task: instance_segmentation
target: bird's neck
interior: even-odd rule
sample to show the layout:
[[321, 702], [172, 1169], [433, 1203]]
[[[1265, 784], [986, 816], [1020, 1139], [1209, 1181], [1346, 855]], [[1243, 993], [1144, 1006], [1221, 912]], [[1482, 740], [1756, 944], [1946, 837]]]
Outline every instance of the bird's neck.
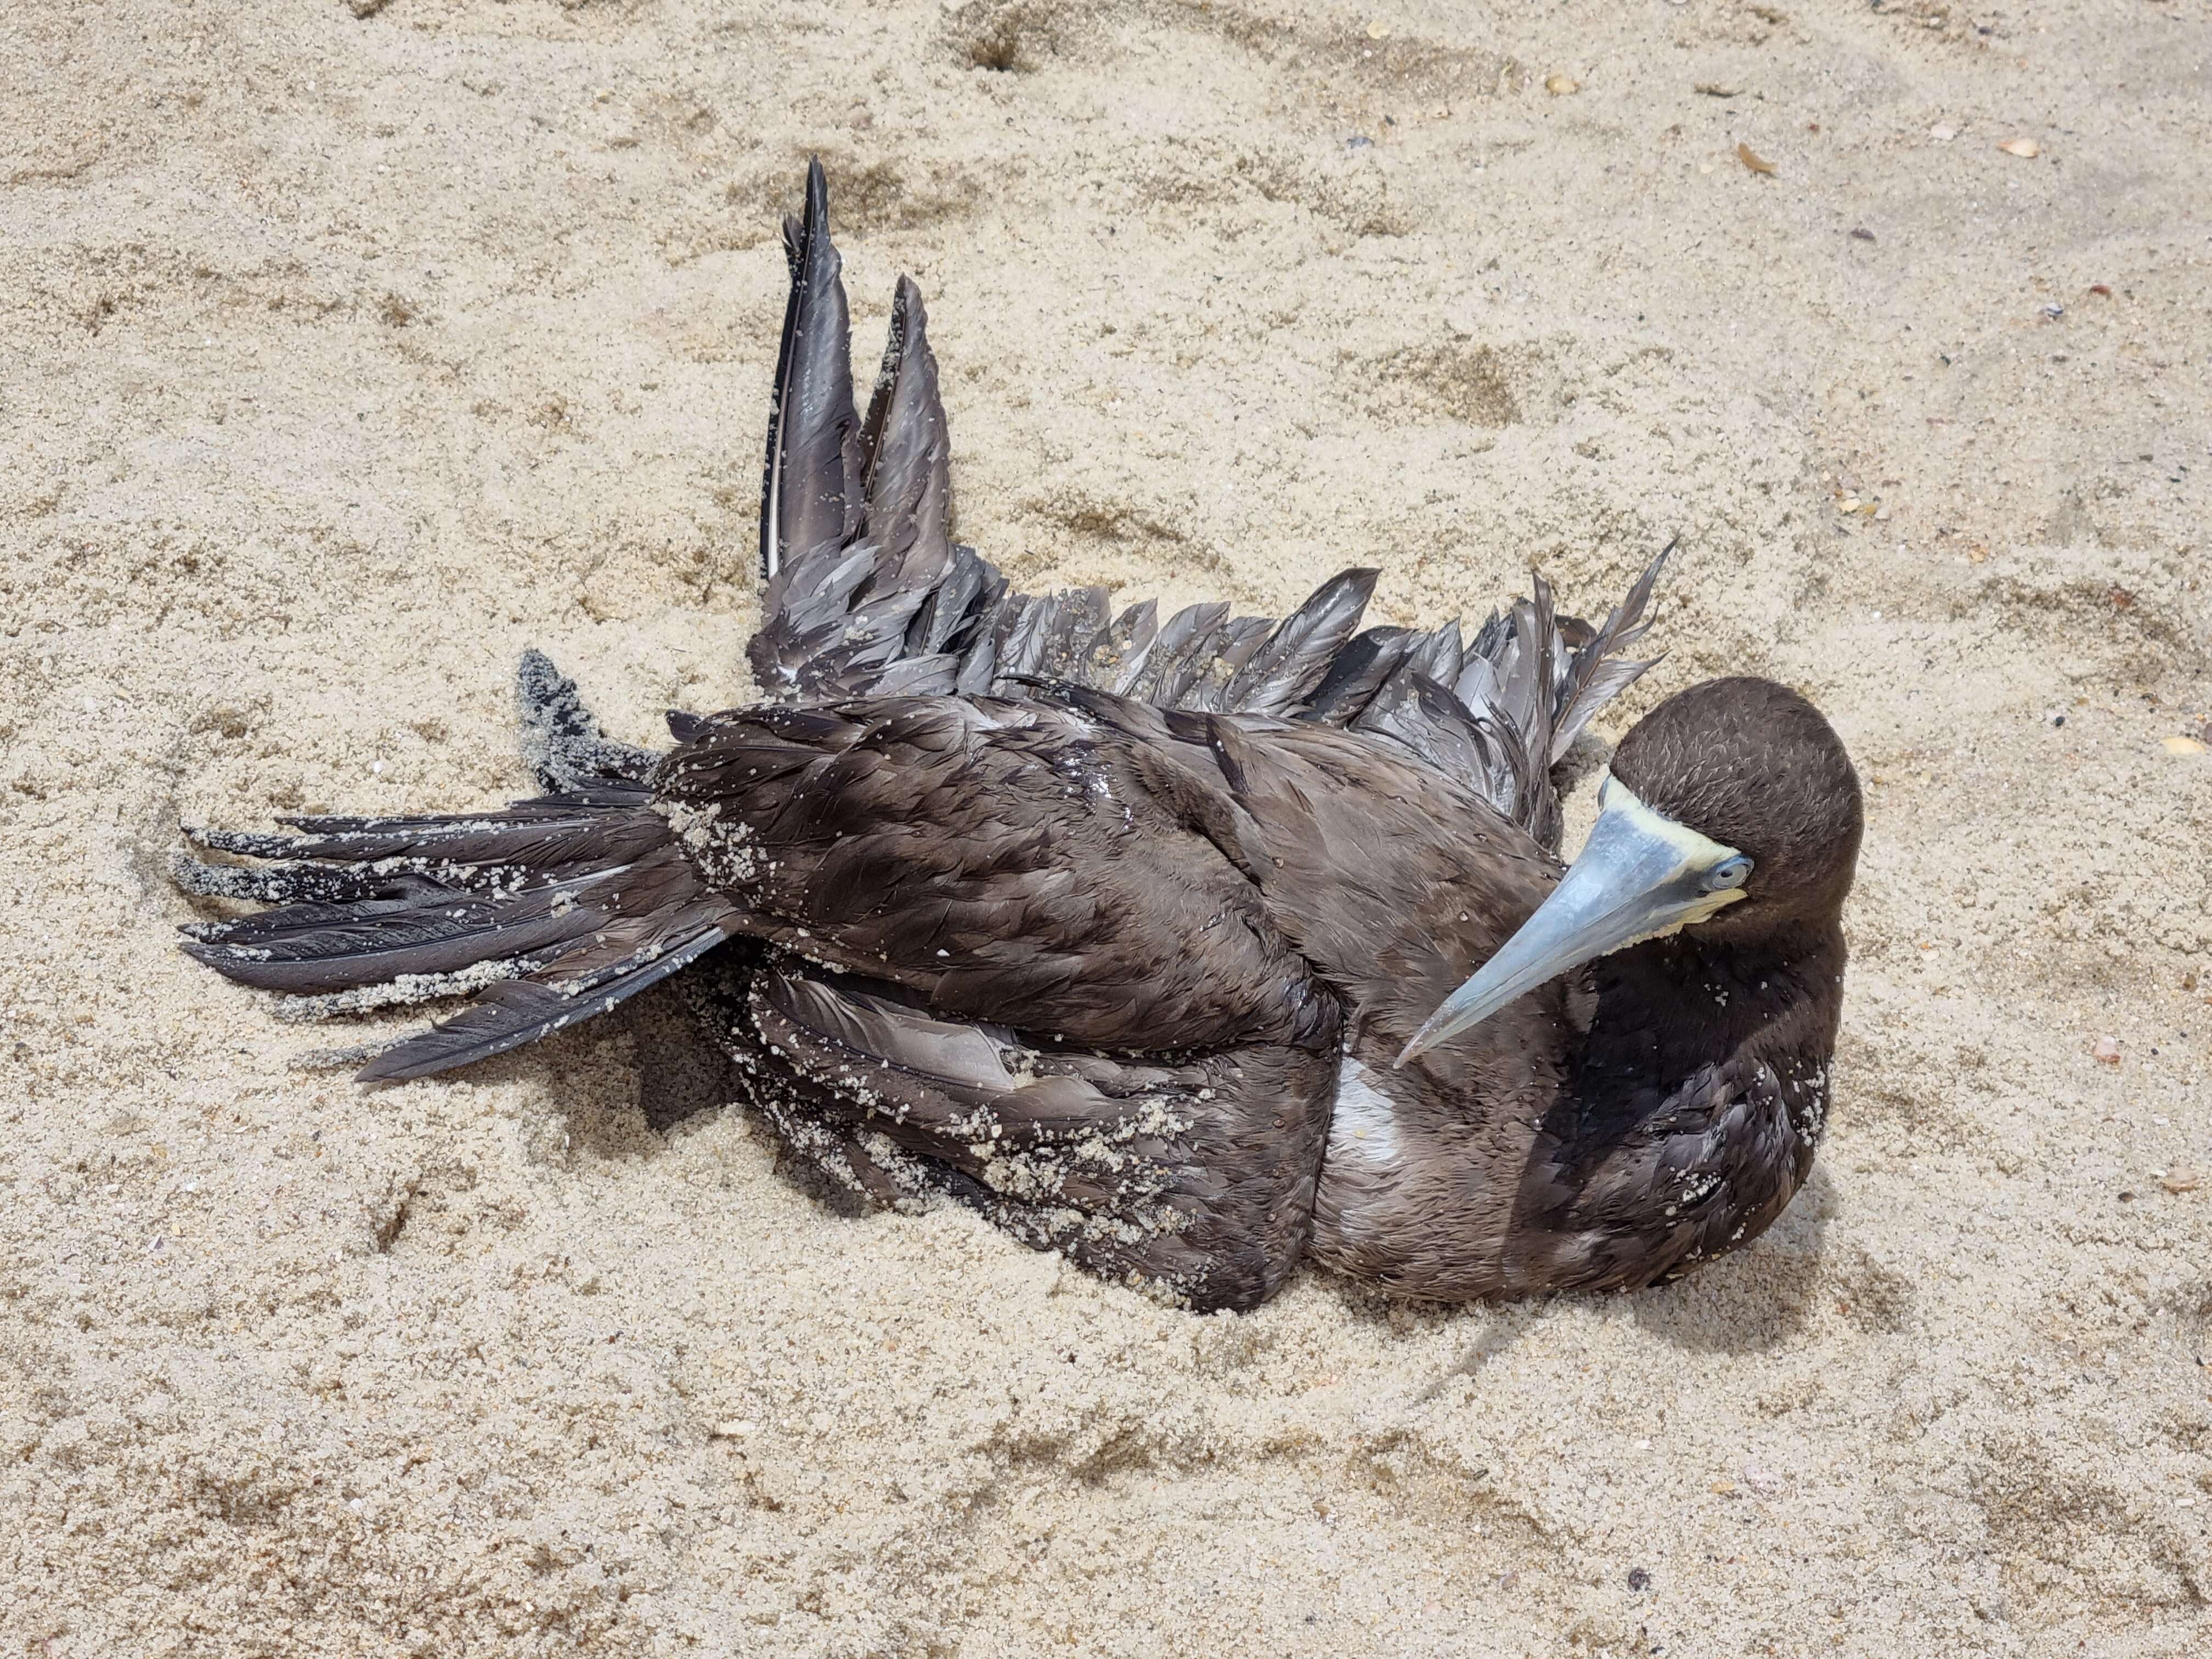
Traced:
[[1727, 950], [1660, 940], [1602, 957], [1567, 999], [1565, 1014], [1583, 1033], [1554, 1070], [1557, 1000], [1533, 997], [1510, 1007], [1455, 1053], [1468, 1056], [1455, 1094], [1436, 1060], [1400, 1073], [1389, 1066], [1406, 1031], [1379, 1027], [1354, 1036], [1335, 1109], [1310, 1246], [1316, 1259], [1348, 1273], [1388, 1279], [1440, 1299], [1649, 1285], [1758, 1237], [1806, 1177], [1824, 1115], [1844, 953], [1839, 929], [1827, 933]]
[[1668, 1279], [1756, 1237], [1783, 1210], [1807, 1176], [1825, 1122], [1844, 952], [1839, 928], [1748, 945], [1674, 939], [1650, 942], [1601, 959], [1590, 977], [1595, 1006], [1566, 1098], [1540, 1127], [1543, 1147], [1523, 1190], [1528, 1224], [1514, 1272], [1529, 1282], [1628, 1289]]
[[1639, 1115], [1709, 1068], [1756, 1059], [1773, 1063], [1832, 1054], [1836, 1032], [1845, 951], [1839, 927], [1797, 928], [1751, 942], [1704, 940], [1687, 933], [1656, 939], [1600, 959], [1590, 975], [1595, 1005], [1576, 1091], [1586, 1118]]

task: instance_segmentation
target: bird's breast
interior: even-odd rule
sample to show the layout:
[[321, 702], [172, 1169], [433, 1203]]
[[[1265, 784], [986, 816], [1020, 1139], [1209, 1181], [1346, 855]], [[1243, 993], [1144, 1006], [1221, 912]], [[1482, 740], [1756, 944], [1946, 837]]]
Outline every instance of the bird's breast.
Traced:
[[1487, 1178], [1493, 1166], [1516, 1162], [1504, 1141], [1516, 1139], [1515, 1125], [1421, 1097], [1419, 1074], [1393, 1070], [1374, 1055], [1364, 1060], [1347, 1048], [1340, 1062], [1324, 1161], [1317, 1188], [1310, 1255], [1320, 1265], [1408, 1293], [1455, 1300], [1493, 1293], [1499, 1288], [1503, 1239], [1510, 1218], [1510, 1186]]
[[1367, 1178], [1380, 1180], [1401, 1167], [1406, 1152], [1395, 1103], [1386, 1091], [1378, 1074], [1347, 1051], [1340, 1064], [1327, 1152], [1328, 1169], [1361, 1172]]

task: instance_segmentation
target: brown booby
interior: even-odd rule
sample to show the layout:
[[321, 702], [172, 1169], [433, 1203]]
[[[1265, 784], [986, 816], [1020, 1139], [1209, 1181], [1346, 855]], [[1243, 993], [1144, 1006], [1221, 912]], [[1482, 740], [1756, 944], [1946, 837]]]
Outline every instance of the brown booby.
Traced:
[[900, 281], [883, 368], [864, 418], [854, 401], [846, 301], [818, 164], [785, 234], [791, 277], [763, 479], [763, 619], [749, 653], [767, 700], [714, 715], [673, 714], [665, 755], [609, 742], [550, 662], [531, 653], [520, 676], [526, 747], [544, 793], [503, 810], [448, 817], [285, 818], [296, 834], [191, 830], [201, 846], [264, 863], [177, 863], [188, 890], [281, 907], [188, 928], [190, 953], [237, 981], [294, 994], [309, 1014], [466, 995], [460, 1012], [369, 1059], [363, 1079], [420, 1078], [535, 1041], [678, 972], [711, 1032], [739, 1060], [750, 1100], [799, 1158], [869, 1200], [906, 1209], [951, 1194], [1027, 1243], [1198, 1310], [1255, 1306], [1304, 1259], [1408, 1296], [1449, 1300], [1654, 1285], [1756, 1237], [1805, 1180], [1826, 1119], [1846, 948], [1838, 922], [1862, 834], [1857, 779], [1829, 724], [1794, 691], [1758, 678], [1713, 679], [1667, 698], [1619, 743], [1583, 854], [1563, 871], [1553, 768], [1598, 708], [1649, 665], [1621, 656], [1643, 634], [1656, 563], [1600, 627], [1555, 613], [1545, 583], [1474, 634], [1358, 627], [1376, 573], [1347, 570], [1279, 622], [1196, 605], [1162, 623], [1150, 603], [1110, 614], [1101, 589], [1030, 597], [949, 533], [949, 442], [919, 290]]

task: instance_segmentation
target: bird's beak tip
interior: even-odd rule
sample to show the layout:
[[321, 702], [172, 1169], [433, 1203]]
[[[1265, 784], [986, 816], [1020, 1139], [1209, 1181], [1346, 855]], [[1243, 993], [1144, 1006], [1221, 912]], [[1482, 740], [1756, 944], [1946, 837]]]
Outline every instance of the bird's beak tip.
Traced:
[[1442, 1034], [1435, 1030], [1438, 1019], [1432, 1018], [1419, 1029], [1401, 1049], [1392, 1063], [1393, 1070], [1401, 1069], [1431, 1048]]

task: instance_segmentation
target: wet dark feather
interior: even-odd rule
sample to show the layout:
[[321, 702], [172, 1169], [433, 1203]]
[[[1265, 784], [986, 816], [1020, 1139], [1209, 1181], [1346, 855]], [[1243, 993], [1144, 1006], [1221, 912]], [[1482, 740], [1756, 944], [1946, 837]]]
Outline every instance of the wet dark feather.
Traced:
[[[177, 861], [187, 891], [277, 908], [193, 925], [188, 951], [241, 983], [301, 993], [293, 1006], [317, 1016], [465, 994], [459, 1014], [377, 1054], [362, 1075], [397, 1081], [471, 1063], [587, 1019], [672, 974], [744, 1073], [748, 1097], [798, 1158], [866, 1200], [908, 1207], [949, 1194], [1028, 1243], [1196, 1308], [1252, 1306], [1307, 1258], [1412, 1295], [1461, 1297], [1652, 1282], [1757, 1233], [1802, 1181], [1826, 1110], [1850, 861], [1801, 877], [1850, 768], [1785, 790], [1759, 879], [1794, 933], [1786, 961], [1741, 939], [1710, 960], [1659, 940], [1535, 991], [1399, 1073], [1389, 1060], [1450, 989], [1514, 932], [1558, 880], [1559, 802], [1551, 772], [1596, 710], [1635, 678], [1662, 554], [1601, 625], [1558, 615], [1547, 583], [1474, 631], [1359, 626], [1378, 573], [1346, 569], [1279, 620], [1205, 601], [1163, 616], [1151, 599], [1115, 610], [1100, 587], [1031, 596], [951, 533], [951, 441], [921, 291], [902, 277], [867, 413], [854, 411], [848, 308], [818, 164], [784, 240], [791, 279], [763, 471], [763, 621], [748, 653], [768, 701], [714, 715], [672, 713], [665, 757], [608, 740], [568, 678], [533, 652], [518, 675], [526, 756], [542, 798], [474, 815], [289, 818], [293, 833], [194, 831], [201, 847], [255, 864]], [[1656, 714], [1622, 746], [1658, 806], [1727, 823], [1765, 729], [1818, 738], [1771, 686], [1704, 709], [1725, 752], [1697, 754]], [[1673, 1018], [1684, 985], [1726, 978], [1736, 997], [1724, 1018]]]

